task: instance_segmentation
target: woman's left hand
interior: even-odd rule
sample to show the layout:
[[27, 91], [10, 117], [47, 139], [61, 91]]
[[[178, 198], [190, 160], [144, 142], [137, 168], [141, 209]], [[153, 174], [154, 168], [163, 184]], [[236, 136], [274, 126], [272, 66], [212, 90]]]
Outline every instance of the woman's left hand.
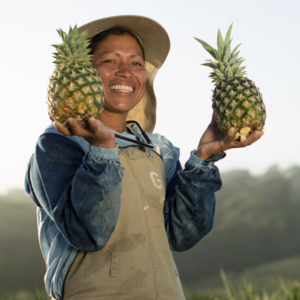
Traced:
[[215, 155], [222, 152], [232, 148], [239, 148], [246, 147], [252, 144], [261, 138], [264, 133], [263, 131], [256, 132], [251, 134], [247, 137], [245, 141], [241, 142], [233, 140], [235, 136], [235, 132], [234, 128], [230, 128], [226, 136], [225, 136], [218, 127], [216, 122], [212, 116], [212, 120], [204, 133], [201, 138], [195, 155], [203, 159], [207, 159], [211, 158]]

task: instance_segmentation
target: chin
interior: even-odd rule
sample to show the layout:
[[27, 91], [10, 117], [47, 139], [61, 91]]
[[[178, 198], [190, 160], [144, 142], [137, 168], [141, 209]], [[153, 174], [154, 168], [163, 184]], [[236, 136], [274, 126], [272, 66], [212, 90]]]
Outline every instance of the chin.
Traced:
[[125, 106], [120, 106], [108, 107], [104, 106], [105, 110], [108, 111], [118, 113], [125, 113], [130, 111], [130, 110], [134, 108], [134, 106], [129, 106], [131, 107]]
[[109, 105], [108, 106], [104, 105], [104, 107], [105, 109], [113, 112], [117, 112], [119, 113], [124, 112], [128, 112], [132, 109], [134, 108], [137, 103], [133, 105], [132, 104], [124, 103], [117, 103], [119, 104]]

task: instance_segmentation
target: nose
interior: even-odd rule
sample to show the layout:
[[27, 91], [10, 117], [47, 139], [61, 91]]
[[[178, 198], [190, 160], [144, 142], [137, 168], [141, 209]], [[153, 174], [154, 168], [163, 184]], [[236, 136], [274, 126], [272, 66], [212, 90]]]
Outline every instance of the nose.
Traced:
[[127, 63], [123, 62], [120, 62], [119, 67], [115, 74], [117, 76], [125, 78], [132, 78], [133, 76], [133, 74], [130, 67]]

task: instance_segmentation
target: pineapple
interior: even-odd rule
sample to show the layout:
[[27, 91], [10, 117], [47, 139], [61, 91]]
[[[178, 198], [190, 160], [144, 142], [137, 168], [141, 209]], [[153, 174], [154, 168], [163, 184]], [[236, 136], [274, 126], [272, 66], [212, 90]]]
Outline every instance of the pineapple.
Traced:
[[72, 30], [71, 26], [68, 35], [60, 29], [58, 32], [64, 42], [58, 45], [53, 45], [57, 51], [54, 55], [55, 59], [56, 68], [50, 80], [48, 91], [48, 112], [51, 119], [56, 120], [68, 126], [66, 121], [68, 117], [74, 117], [80, 126], [84, 128], [88, 127], [88, 119], [91, 117], [98, 118], [103, 108], [104, 97], [103, 94], [102, 82], [96, 71], [91, 64], [92, 55], [89, 55], [90, 50], [88, 49], [89, 41], [85, 40], [88, 31], [86, 31], [78, 35], [77, 25]]
[[210, 53], [214, 60], [208, 60], [203, 65], [210, 67], [214, 70], [209, 74], [215, 84], [212, 98], [213, 104], [214, 117], [221, 131], [226, 135], [229, 128], [234, 127], [236, 131], [235, 140], [244, 141], [248, 135], [256, 131], [261, 131], [264, 126], [266, 118], [266, 112], [261, 93], [252, 81], [244, 76], [246, 74], [245, 67], [240, 67], [244, 59], [238, 57], [239, 53], [238, 49], [240, 44], [231, 51], [231, 37], [232, 24], [231, 23], [224, 41], [220, 31], [218, 29], [217, 43], [218, 51], [205, 42], [195, 37], [198, 42], [202, 44], [203, 48]]

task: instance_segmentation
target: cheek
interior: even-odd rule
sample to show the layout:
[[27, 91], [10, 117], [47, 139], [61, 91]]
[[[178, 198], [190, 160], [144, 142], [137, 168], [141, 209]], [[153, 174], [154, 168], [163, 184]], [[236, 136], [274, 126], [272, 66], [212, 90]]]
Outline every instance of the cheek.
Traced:
[[102, 81], [102, 85], [104, 92], [104, 94], [107, 88], [107, 84], [106, 84], [109, 78], [109, 75], [107, 71], [106, 73], [106, 70], [102, 68], [101, 69], [100, 68], [96, 69], [98, 73], [98, 74]]
[[141, 87], [145, 88], [146, 87], [147, 77], [147, 73], [145, 69], [144, 71], [139, 74], [139, 80]]
[[96, 67], [96, 70], [98, 74], [102, 81], [102, 82], [106, 82], [105, 81], [107, 77], [107, 74], [105, 73], [107, 73], [104, 68], [102, 68], [98, 67], [97, 69]]

